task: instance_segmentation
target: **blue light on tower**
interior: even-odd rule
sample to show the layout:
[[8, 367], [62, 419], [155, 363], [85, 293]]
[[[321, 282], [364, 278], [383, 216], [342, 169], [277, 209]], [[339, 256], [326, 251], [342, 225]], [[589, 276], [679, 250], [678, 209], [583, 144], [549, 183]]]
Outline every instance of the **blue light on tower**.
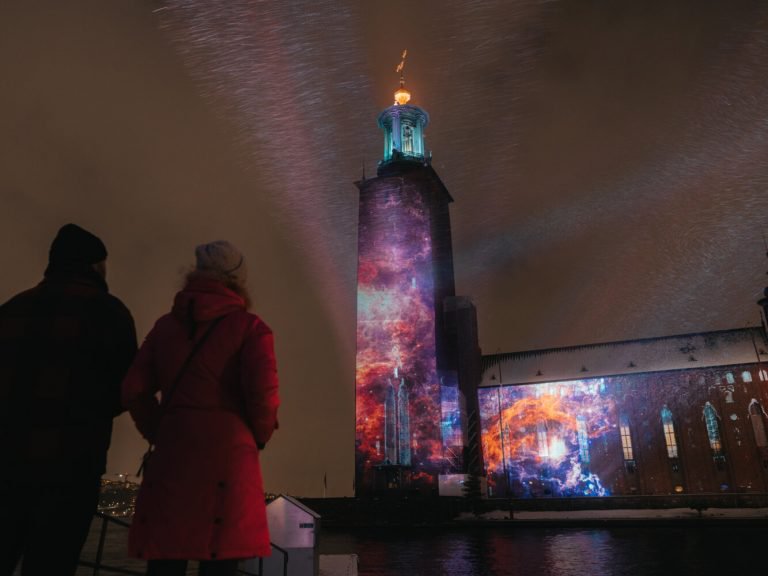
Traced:
[[396, 70], [401, 73], [400, 80], [400, 87], [394, 94], [395, 101], [393, 105], [381, 112], [378, 118], [378, 124], [384, 133], [384, 154], [380, 165], [399, 160], [414, 160], [422, 162], [426, 160], [426, 155], [424, 143], [424, 130], [429, 122], [429, 117], [425, 110], [410, 104], [411, 93], [405, 88], [405, 82], [403, 73], [404, 61], [407, 52], [404, 52], [402, 61]]

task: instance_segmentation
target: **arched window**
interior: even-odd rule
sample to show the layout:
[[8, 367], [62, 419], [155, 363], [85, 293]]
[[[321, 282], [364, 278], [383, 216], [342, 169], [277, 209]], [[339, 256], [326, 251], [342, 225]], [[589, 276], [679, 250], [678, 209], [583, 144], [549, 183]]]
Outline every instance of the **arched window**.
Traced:
[[407, 155], [412, 155], [414, 152], [414, 131], [412, 126], [408, 123], [404, 122], [402, 129], [402, 152]]
[[766, 433], [765, 423], [763, 417], [764, 412], [762, 407], [757, 400], [753, 399], [752, 400], [749, 406], [749, 415], [755, 438], [756, 444], [759, 448], [763, 448], [768, 447], [768, 437]]
[[630, 427], [629, 425], [629, 421], [626, 415], [620, 415], [620, 434], [623, 453], [624, 460], [633, 460], [634, 458]]
[[725, 378], [728, 384], [733, 384], [735, 383], [735, 379], [733, 373], [729, 372], [727, 374], [726, 372]]
[[661, 416], [665, 440], [668, 456], [670, 458], [678, 458], [678, 451], [672, 414], [669, 408], [665, 405], [661, 412]]
[[750, 372], [748, 371], [743, 371], [742, 374], [742, 378], [743, 382], [747, 383], [748, 382], [752, 382], [752, 377]]
[[577, 418], [577, 432], [579, 448], [579, 457], [582, 464], [588, 465], [590, 461], [588, 433], [585, 416], [579, 415]]
[[723, 453], [719, 425], [719, 417], [710, 402], [706, 402], [703, 411], [709, 442], [715, 458], [722, 457]]
[[766, 369], [761, 369], [759, 372], [759, 379], [762, 381], [767, 381], [768, 379], [768, 371], [764, 370]]

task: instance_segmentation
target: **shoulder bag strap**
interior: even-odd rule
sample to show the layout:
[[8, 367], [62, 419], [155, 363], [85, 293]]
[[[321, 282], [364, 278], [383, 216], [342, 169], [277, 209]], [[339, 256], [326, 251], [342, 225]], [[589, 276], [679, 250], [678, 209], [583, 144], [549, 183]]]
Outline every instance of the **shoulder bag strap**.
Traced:
[[220, 316], [214, 320], [203, 335], [195, 344], [179, 370], [175, 379], [169, 388], [167, 394], [162, 395], [161, 410], [161, 418], [169, 405], [172, 397], [189, 365], [208, 337], [219, 323], [225, 316]]
[[[225, 316], [220, 316], [214, 320], [200, 339], [195, 344], [179, 370], [174, 380], [167, 393], [163, 395], [160, 407], [160, 412], [157, 423], [158, 425], [166, 411], [174, 392], [191, 362], [208, 337], [219, 323]], [[141, 464], [136, 474], [137, 477], [141, 477], [154, 450], [154, 444], [150, 443], [149, 447], [142, 458]]]

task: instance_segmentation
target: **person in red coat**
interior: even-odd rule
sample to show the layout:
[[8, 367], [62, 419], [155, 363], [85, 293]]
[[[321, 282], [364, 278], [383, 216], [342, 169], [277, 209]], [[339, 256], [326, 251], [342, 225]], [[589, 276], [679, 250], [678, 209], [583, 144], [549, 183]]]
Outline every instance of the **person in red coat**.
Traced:
[[129, 535], [129, 555], [148, 560], [147, 575], [184, 575], [188, 560], [200, 560], [200, 574], [236, 574], [238, 559], [269, 556], [270, 547], [259, 454], [277, 427], [278, 385], [272, 330], [257, 316], [248, 312], [249, 300], [245, 286], [246, 270], [243, 255], [228, 242], [220, 241], [196, 247], [197, 268], [188, 275], [185, 287], [176, 295], [172, 311], [159, 319], [146, 338], [122, 385], [122, 399], [140, 432], [155, 448], [144, 474]]

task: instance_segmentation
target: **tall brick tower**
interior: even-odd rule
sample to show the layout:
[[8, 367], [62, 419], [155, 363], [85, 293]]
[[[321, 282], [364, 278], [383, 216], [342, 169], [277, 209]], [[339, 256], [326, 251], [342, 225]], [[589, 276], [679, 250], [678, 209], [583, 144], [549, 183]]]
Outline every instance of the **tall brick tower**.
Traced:
[[449, 206], [452, 198], [431, 165], [424, 143], [424, 131], [430, 119], [421, 107], [412, 105], [401, 74], [400, 87], [395, 93], [395, 102], [378, 116], [378, 124], [384, 133], [384, 155], [378, 166], [377, 177], [356, 182], [360, 192], [359, 211], [356, 388], [356, 495], [361, 496], [384, 490], [409, 490], [436, 491], [438, 474], [463, 471], [467, 436], [465, 394], [459, 388], [455, 339], [447, 327], [452, 321], [444, 306], [455, 296]]

